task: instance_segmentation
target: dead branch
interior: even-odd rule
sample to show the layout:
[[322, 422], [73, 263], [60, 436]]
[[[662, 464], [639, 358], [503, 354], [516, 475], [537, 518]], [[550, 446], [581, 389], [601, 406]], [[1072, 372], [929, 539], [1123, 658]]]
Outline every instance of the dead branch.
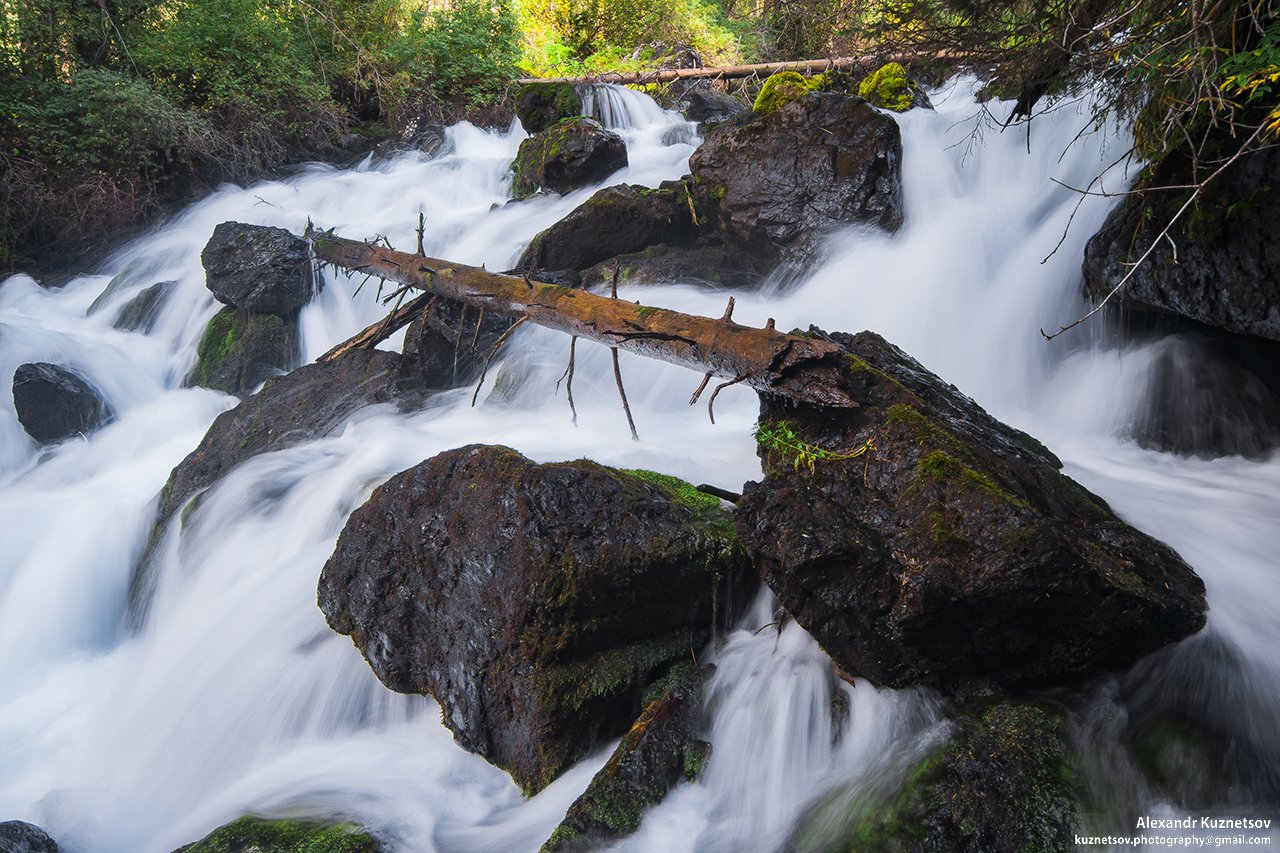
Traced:
[[644, 85], [690, 79], [741, 79], [759, 75], [764, 76], [782, 71], [793, 71], [805, 74], [817, 74], [830, 70], [869, 70], [881, 64], [893, 61], [906, 62], [960, 57], [946, 52], [935, 54], [914, 54], [906, 53], [883, 56], [871, 56], [847, 57], [713, 67], [676, 69], [642, 72], [611, 72], [595, 75], [552, 78], [525, 77], [516, 79], [519, 84], [571, 84], [575, 85], [600, 83]]
[[747, 384], [758, 390], [817, 405], [848, 408], [860, 405], [839, 384], [841, 348], [830, 341], [780, 333], [776, 329], [748, 327], [730, 320], [707, 318], [597, 295], [559, 285], [530, 281], [440, 259], [424, 258], [325, 233], [311, 233], [316, 257], [348, 270], [364, 266], [376, 275], [469, 305], [514, 318], [524, 317], [532, 323], [613, 347]]
[[509, 326], [498, 338], [491, 349], [483, 365], [480, 377], [470, 405], [474, 407], [477, 401], [479, 392], [483, 386], [489, 366], [498, 351], [515, 329], [527, 321], [526, 317], [521, 317]]
[[321, 363], [331, 361], [353, 350], [373, 347], [407, 324], [413, 321], [416, 317], [429, 311], [437, 297], [429, 293], [424, 293], [408, 303], [398, 308], [386, 317], [367, 327], [355, 336], [332, 348], [316, 360]]

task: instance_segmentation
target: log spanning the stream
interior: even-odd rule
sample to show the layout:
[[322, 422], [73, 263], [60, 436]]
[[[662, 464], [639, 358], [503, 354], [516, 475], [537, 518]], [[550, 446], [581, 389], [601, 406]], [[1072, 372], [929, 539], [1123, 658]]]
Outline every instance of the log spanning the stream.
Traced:
[[[844, 353], [840, 346], [828, 341], [777, 332], [771, 319], [764, 328], [745, 326], [732, 321], [732, 300], [722, 317], [714, 319], [602, 296], [585, 291], [386, 248], [313, 230], [309, 235], [317, 259], [351, 271], [389, 280], [437, 296], [662, 361], [676, 364], [797, 401], [825, 406], [851, 408], [860, 405], [837, 382]], [[395, 329], [384, 320], [332, 351], [345, 351]], [[402, 325], [412, 319], [402, 309], [396, 321]]]
[[954, 58], [953, 54], [941, 52], [933, 55], [904, 54], [846, 57], [712, 67], [686, 68], [639, 72], [610, 72], [594, 75], [552, 78], [525, 77], [516, 79], [519, 84], [568, 84], [579, 85], [600, 83], [641, 85], [691, 79], [741, 79], [757, 76], [766, 76], [783, 71], [794, 71], [806, 75], [819, 74], [829, 70], [869, 70], [882, 63]]

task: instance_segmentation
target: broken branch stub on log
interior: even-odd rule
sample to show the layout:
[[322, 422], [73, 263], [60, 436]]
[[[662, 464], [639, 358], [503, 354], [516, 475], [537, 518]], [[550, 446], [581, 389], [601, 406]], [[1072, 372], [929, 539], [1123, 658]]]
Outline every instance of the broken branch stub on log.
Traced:
[[317, 258], [348, 270], [374, 275], [451, 299], [609, 346], [741, 382], [756, 389], [811, 404], [851, 409], [859, 405], [838, 383], [842, 348], [829, 341], [741, 325], [727, 318], [713, 319], [596, 295], [589, 292], [390, 249], [329, 234], [313, 232], [309, 234]]

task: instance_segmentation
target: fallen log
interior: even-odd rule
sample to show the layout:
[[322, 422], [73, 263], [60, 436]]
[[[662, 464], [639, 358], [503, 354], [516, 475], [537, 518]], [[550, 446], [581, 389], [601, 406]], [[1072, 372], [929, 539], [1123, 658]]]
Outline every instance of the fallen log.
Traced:
[[[764, 328], [747, 327], [732, 321], [732, 299], [723, 316], [712, 319], [598, 295], [568, 287], [403, 252], [322, 232], [309, 232], [316, 258], [348, 270], [378, 277], [516, 319], [520, 319], [578, 337], [725, 378], [720, 387], [738, 383], [804, 403], [845, 408], [857, 407], [860, 403], [843, 391], [837, 379], [844, 356], [840, 347], [828, 341], [777, 332], [771, 319]], [[371, 337], [369, 329], [333, 350], [344, 351], [352, 344]]]
[[576, 85], [602, 83], [640, 85], [690, 79], [741, 79], [756, 76], [764, 76], [783, 71], [794, 71], [806, 75], [817, 74], [830, 70], [846, 70], [862, 69], [868, 71], [882, 63], [918, 61], [922, 59], [947, 58], [950, 54], [941, 53], [931, 56], [897, 54], [882, 56], [862, 56], [711, 67], [674, 69], [640, 72], [609, 72], [593, 75], [551, 78], [526, 77], [516, 79], [519, 84], [571, 84]]

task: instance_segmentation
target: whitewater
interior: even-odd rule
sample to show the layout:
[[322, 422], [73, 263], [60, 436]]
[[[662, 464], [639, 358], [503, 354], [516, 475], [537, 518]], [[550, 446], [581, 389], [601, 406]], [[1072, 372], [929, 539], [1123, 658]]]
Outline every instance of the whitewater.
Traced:
[[[311, 164], [286, 179], [220, 190], [56, 290], [18, 274], [0, 285], [0, 818], [40, 824], [68, 850], [101, 853], [170, 851], [245, 813], [352, 819], [399, 851], [536, 851], [609, 754], [608, 744], [528, 801], [505, 773], [455, 746], [431, 698], [394, 695], [378, 682], [348, 638], [331, 633], [316, 605], [316, 581], [348, 514], [388, 477], [443, 450], [472, 443], [505, 443], [539, 462], [588, 457], [608, 465], [651, 469], [734, 490], [761, 473], [751, 432], [758, 408], [752, 391], [728, 387], [716, 401], [716, 422], [686, 403], [700, 376], [623, 353], [622, 369], [641, 441], [631, 441], [605, 347], [577, 346], [575, 427], [557, 381], [569, 356], [566, 336], [525, 326], [508, 343], [473, 407], [470, 388], [439, 394], [416, 414], [371, 406], [330, 437], [248, 460], [212, 488], [188, 520], [164, 538], [153, 599], [141, 626], [129, 625], [129, 581], [154, 521], [156, 493], [216, 417], [237, 401], [215, 391], [182, 387], [205, 324], [220, 307], [205, 287], [199, 254], [217, 224], [230, 219], [303, 231], [309, 221], [346, 237], [384, 237], [400, 250], [413, 247], [419, 212], [426, 218], [426, 254], [498, 270], [510, 267], [526, 243], [600, 187], [510, 204], [510, 165], [524, 131], [485, 131], [460, 123], [434, 158], [415, 152], [343, 168]], [[1136, 708], [1179, 711], [1230, 734], [1230, 757], [1272, 780], [1268, 790], [1230, 793], [1222, 818], [1274, 817], [1280, 752], [1280, 456], [1197, 458], [1143, 449], [1133, 436], [1151, 404], [1156, 366], [1172, 351], [1184, 363], [1201, 357], [1183, 338], [1125, 344], [1100, 320], [1049, 343], [1040, 336], [1088, 310], [1079, 291], [1082, 250], [1116, 199], [1076, 194], [1129, 145], [1120, 129], [1077, 135], [1094, 120], [1088, 102], [1068, 103], [1034, 121], [1030, 135], [984, 124], [971, 80], [931, 93], [937, 108], [901, 114], [906, 223], [895, 236], [852, 227], [830, 237], [828, 258], [810, 273], [731, 293], [702, 285], [624, 286], [621, 298], [716, 317], [732, 294], [738, 323], [881, 333], [1002, 419], [1038, 437], [1065, 462], [1065, 472], [1105, 498], [1126, 521], [1175, 547], [1206, 581], [1210, 610], [1207, 630], [1119, 675], [1092, 681], [1070, 720], [1087, 788], [1108, 808], [1083, 817], [1092, 831], [1120, 833], [1120, 814], [1176, 815], [1148, 788], [1120, 745], [1127, 718]], [[717, 669], [708, 689], [713, 754], [699, 783], [679, 786], [618, 851], [779, 851], [814, 803], [868, 796], [949, 734], [939, 697], [838, 681], [819, 647], [794, 623], [774, 629], [774, 602], [763, 593], [735, 629], [705, 653]], [[91, 436], [40, 449], [19, 427], [8, 379], [22, 362], [63, 363], [97, 386], [120, 417]], [[698, 129], [637, 93], [605, 87], [591, 92], [591, 109], [626, 139], [631, 164], [607, 181], [652, 185], [685, 174]], [[385, 314], [374, 283], [327, 271], [322, 292], [301, 314], [304, 363]], [[156, 281], [175, 281], [150, 332], [113, 330], [117, 310]], [[1101, 185], [1122, 191], [1129, 178], [1115, 167]], [[838, 727], [832, 703], [848, 709]]]

